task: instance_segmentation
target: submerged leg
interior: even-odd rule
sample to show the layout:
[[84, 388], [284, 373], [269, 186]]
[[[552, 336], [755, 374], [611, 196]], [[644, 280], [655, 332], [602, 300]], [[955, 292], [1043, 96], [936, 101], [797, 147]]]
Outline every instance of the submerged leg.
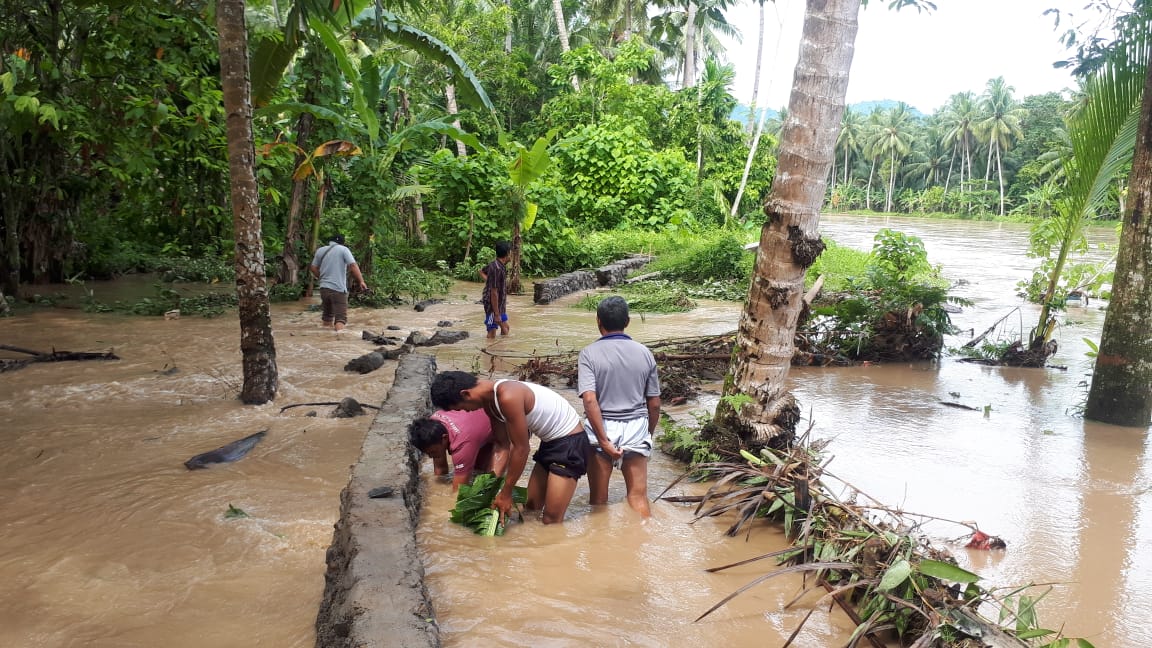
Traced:
[[640, 514], [643, 519], [651, 516], [647, 488], [647, 473], [648, 457], [638, 454], [625, 454], [622, 464], [622, 471], [625, 482], [627, 494], [626, 498], [630, 506]]
[[567, 509], [575, 492], [578, 480], [571, 477], [565, 477], [554, 474], [548, 474], [543, 514], [542, 519], [545, 524], [559, 523], [563, 521]]

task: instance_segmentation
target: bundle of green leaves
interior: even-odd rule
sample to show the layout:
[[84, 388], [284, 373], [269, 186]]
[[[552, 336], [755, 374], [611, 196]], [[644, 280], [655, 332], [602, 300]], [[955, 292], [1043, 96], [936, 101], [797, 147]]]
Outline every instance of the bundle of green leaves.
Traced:
[[[499, 512], [491, 507], [492, 503], [504, 484], [504, 478], [498, 478], [488, 472], [477, 476], [471, 484], [465, 484], [460, 487], [455, 507], [450, 511], [451, 521], [465, 526], [471, 529], [477, 534], [487, 536], [503, 536], [505, 527], [499, 521]], [[524, 504], [526, 500], [526, 488], [516, 487], [513, 491], [513, 501], [517, 504]]]

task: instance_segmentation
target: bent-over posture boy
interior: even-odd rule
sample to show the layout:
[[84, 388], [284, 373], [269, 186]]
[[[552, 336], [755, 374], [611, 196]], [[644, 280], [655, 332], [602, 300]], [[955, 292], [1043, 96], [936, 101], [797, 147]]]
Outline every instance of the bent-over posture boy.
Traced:
[[449, 371], [438, 373], [431, 384], [431, 400], [438, 408], [473, 411], [484, 410], [491, 422], [494, 436], [493, 471], [497, 477], [505, 477], [505, 484], [491, 506], [499, 511], [503, 523], [512, 507], [513, 490], [526, 467], [529, 451], [530, 434], [540, 437], [540, 445], [533, 458], [535, 462], [527, 487], [526, 510], [542, 510], [542, 521], [546, 524], [562, 522], [580, 477], [585, 474], [589, 443], [576, 411], [561, 395], [546, 387], [529, 382], [479, 379], [465, 372]]
[[[445, 476], [452, 472], [453, 490], [470, 481], [475, 472], [491, 471], [493, 459], [493, 436], [490, 422], [484, 411], [438, 411], [427, 417], [414, 420], [408, 428], [409, 438], [413, 446], [432, 459], [435, 476]], [[447, 455], [451, 454], [452, 468], [450, 472]]]

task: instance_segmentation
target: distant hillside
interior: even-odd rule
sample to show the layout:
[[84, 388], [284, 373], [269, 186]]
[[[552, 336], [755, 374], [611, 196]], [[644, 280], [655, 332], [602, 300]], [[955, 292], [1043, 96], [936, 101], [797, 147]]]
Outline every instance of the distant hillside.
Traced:
[[[746, 124], [750, 111], [750, 106], [738, 105], [733, 110], [729, 119]], [[767, 119], [777, 118], [780, 111], [772, 109], [767, 109]], [[760, 114], [765, 109], [757, 108], [756, 117], [758, 119]]]
[[[849, 108], [856, 112], [863, 114], [869, 114], [875, 109], [888, 110], [896, 107], [900, 101], [886, 99], [884, 100], [868, 101], [851, 104]], [[923, 113], [913, 106], [909, 106], [909, 113], [919, 118], [926, 117]]]
[[[869, 114], [875, 109], [887, 110], [896, 107], [899, 101], [886, 99], [854, 103], [849, 105], [849, 109], [862, 114]], [[741, 123], [747, 123], [750, 107], [743, 105], [738, 105], [731, 113], [730, 118]], [[766, 118], [770, 120], [779, 116], [779, 110], [768, 108]], [[909, 106], [909, 112], [916, 117], [922, 118], [926, 116], [915, 107]], [[763, 109], [757, 108], [757, 119], [760, 113]]]

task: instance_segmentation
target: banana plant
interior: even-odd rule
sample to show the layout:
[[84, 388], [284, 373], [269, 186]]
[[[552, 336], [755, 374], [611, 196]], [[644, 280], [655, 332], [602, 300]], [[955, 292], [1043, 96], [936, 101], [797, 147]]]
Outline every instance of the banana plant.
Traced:
[[1052, 238], [1058, 242], [1056, 261], [1048, 279], [1038, 323], [1030, 333], [1029, 350], [1042, 350], [1051, 338], [1056, 324], [1053, 312], [1062, 307], [1062, 295], [1058, 295], [1059, 281], [1069, 252], [1081, 237], [1086, 223], [1095, 216], [1107, 197], [1112, 182], [1132, 157], [1135, 145], [1146, 70], [1152, 47], [1148, 24], [1136, 23], [1120, 33], [1115, 47], [1103, 64], [1090, 78], [1086, 85], [1086, 103], [1067, 120], [1067, 129], [1072, 145], [1072, 155], [1063, 161], [1067, 184], [1064, 194], [1056, 203], [1056, 214], [1046, 225]]
[[543, 176], [551, 164], [551, 157], [547, 149], [557, 133], [557, 129], [553, 129], [541, 137], [529, 148], [517, 141], [511, 140], [504, 132], [500, 134], [499, 140], [502, 147], [511, 147], [515, 153], [508, 165], [509, 177], [512, 185], [511, 198], [513, 216], [510, 267], [508, 282], [508, 292], [521, 293], [521, 255], [522, 231], [528, 231], [535, 222], [539, 208], [538, 204], [532, 202], [527, 199], [527, 189], [531, 183]]
[[[407, 47], [423, 57], [437, 62], [448, 68], [461, 99], [494, 111], [493, 106], [477, 76], [458, 54], [443, 42], [409, 24], [402, 17], [383, 9], [380, 0], [297, 0], [288, 11], [283, 34], [267, 34], [256, 42], [250, 65], [254, 106], [261, 107], [267, 105], [275, 94], [286, 71], [310, 36], [315, 35], [336, 60], [348, 83], [354, 85], [358, 74], [338, 37], [354, 25], [358, 32], [373, 31], [383, 38]], [[353, 98], [359, 113], [364, 107], [354, 93]]]

